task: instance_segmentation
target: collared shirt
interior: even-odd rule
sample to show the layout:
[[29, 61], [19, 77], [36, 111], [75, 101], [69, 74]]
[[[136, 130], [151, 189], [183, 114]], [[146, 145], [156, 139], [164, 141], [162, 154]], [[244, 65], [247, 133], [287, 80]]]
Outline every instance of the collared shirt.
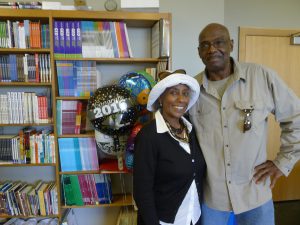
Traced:
[[[260, 65], [248, 63], [239, 63], [234, 60], [234, 69], [233, 78], [227, 85], [224, 95], [220, 97], [216, 90], [209, 83], [204, 71], [195, 77], [201, 85], [201, 92], [198, 101], [190, 110], [190, 117], [195, 128], [207, 165], [207, 175], [204, 184], [204, 201], [208, 206], [219, 210], [228, 211], [233, 209], [235, 213], [241, 213], [258, 207], [272, 198], [269, 178], [266, 183], [255, 184], [253, 177], [255, 167], [267, 160], [267, 118], [270, 113], [274, 114], [275, 118], [280, 124], [282, 130], [280, 151], [272, 162], [287, 176], [300, 157], [300, 103], [299, 99], [278, 76], [274, 71]], [[244, 108], [253, 110], [249, 118], [252, 124], [250, 130], [243, 132], [243, 125], [245, 117]]]
[[[199, 219], [201, 214], [201, 210], [196, 187], [195, 179], [194, 179], [184, 199], [177, 212], [174, 223], [166, 223], [162, 221], [160, 221], [160, 225], [190, 225], [192, 220], [192, 224], [195, 224]], [[159, 110], [155, 113], [155, 117], [157, 124], [157, 133], [163, 133], [168, 132], [174, 139], [178, 141], [180, 146], [188, 153], [190, 154], [190, 149], [189, 144], [181, 141], [172, 135], [169, 130]], [[189, 133], [190, 133], [192, 129], [192, 125], [183, 117], [182, 118], [183, 122], [187, 127]]]

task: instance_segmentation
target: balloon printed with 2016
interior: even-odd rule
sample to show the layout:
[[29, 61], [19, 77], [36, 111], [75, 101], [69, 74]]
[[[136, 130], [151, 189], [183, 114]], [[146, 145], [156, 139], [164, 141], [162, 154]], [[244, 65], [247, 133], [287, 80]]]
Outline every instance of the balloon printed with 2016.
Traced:
[[[137, 72], [133, 71], [127, 73], [120, 78], [119, 85], [111, 85], [103, 87], [97, 89], [93, 96], [91, 96], [88, 102], [88, 116], [95, 130], [95, 135], [100, 162], [106, 158], [117, 158], [118, 166], [118, 170], [123, 170], [123, 159], [125, 156], [125, 164], [127, 169], [132, 170], [133, 158], [134, 140], [142, 125], [141, 121], [146, 122], [149, 117], [149, 113], [146, 109], [146, 106], [149, 93], [155, 82], [150, 75], [143, 71]], [[140, 122], [136, 122], [139, 118]]]

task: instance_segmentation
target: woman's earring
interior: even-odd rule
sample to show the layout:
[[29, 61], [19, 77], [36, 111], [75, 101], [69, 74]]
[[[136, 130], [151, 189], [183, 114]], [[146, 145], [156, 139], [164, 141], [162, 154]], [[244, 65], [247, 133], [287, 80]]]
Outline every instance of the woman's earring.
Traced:
[[162, 104], [163, 103], [159, 102], [159, 108], [162, 108]]

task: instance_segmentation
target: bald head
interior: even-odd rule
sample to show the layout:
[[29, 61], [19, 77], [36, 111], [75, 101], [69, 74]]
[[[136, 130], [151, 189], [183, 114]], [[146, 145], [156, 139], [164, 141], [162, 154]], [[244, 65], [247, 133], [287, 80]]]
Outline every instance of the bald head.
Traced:
[[229, 30], [223, 25], [216, 23], [211, 23], [206, 26], [199, 34], [199, 42], [198, 51], [199, 55], [203, 62], [206, 66], [206, 71], [208, 71], [210, 79], [213, 80], [223, 79], [231, 74], [231, 69], [230, 54], [233, 49], [233, 40], [230, 40]]
[[203, 40], [210, 34], [215, 33], [222, 34], [223, 37], [227, 39], [230, 39], [230, 35], [228, 29], [224, 25], [216, 23], [213, 23], [209, 24], [200, 32], [199, 37], [199, 43]]

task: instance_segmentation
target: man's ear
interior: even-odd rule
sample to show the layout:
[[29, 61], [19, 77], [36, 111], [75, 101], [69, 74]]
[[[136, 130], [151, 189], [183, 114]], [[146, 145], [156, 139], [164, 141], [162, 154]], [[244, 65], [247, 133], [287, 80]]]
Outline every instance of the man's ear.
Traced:
[[233, 39], [230, 40], [231, 52], [233, 51], [234, 41]]

